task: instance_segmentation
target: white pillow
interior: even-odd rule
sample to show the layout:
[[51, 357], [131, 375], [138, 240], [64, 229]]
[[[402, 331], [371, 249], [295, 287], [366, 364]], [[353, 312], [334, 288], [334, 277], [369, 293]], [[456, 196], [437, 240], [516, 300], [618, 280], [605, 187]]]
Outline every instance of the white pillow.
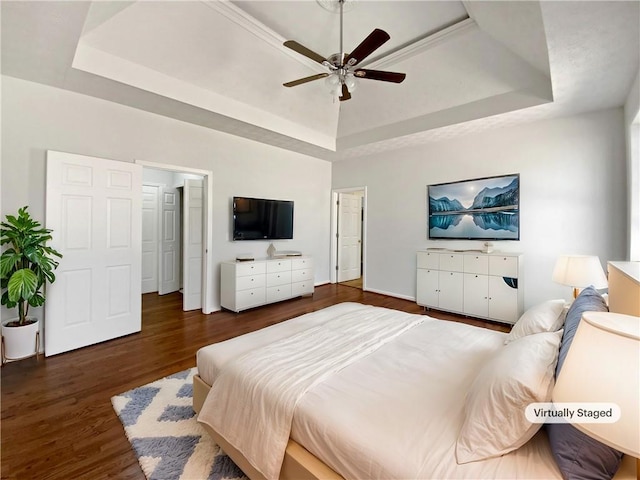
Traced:
[[524, 313], [515, 324], [505, 340], [505, 344], [528, 335], [545, 332], [554, 332], [561, 328], [564, 322], [564, 317], [562, 314], [565, 304], [565, 299], [548, 300], [531, 308]]
[[465, 419], [456, 443], [457, 464], [462, 464], [503, 455], [518, 448], [527, 442], [540, 428], [543, 424], [529, 422], [525, 416], [525, 408], [532, 402], [549, 402], [554, 384], [554, 375], [562, 333], [561, 331], [529, 335], [503, 346], [482, 368], [472, 384], [465, 402]]

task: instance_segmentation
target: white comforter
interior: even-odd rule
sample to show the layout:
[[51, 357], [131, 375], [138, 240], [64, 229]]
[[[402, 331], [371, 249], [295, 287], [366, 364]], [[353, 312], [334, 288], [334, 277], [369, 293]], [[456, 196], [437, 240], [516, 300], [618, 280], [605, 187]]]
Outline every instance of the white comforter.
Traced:
[[[302, 445], [347, 479], [558, 479], [562, 479], [543, 430], [518, 450], [501, 457], [459, 465], [456, 461], [455, 450], [456, 440], [465, 418], [465, 398], [469, 387], [482, 367], [502, 347], [506, 334], [465, 324], [443, 321], [427, 317], [422, 324], [383, 346], [361, 361], [356, 362], [332, 376], [305, 395], [297, 406], [292, 427], [292, 439]], [[496, 423], [496, 431], [504, 427]]]
[[200, 413], [198, 420], [209, 425], [240, 451], [250, 463], [268, 479], [277, 479], [290, 433], [294, 410], [301, 397], [313, 387], [357, 360], [370, 354], [382, 346], [424, 321], [424, 316], [366, 306], [361, 306], [329, 321], [250, 352], [228, 363], [216, 379]]
[[[363, 358], [336, 372], [310, 390], [299, 400], [293, 415], [291, 438], [306, 448], [345, 478], [374, 479], [514, 479], [561, 479], [543, 430], [518, 450], [498, 458], [458, 465], [455, 458], [455, 442], [464, 418], [464, 401], [467, 390], [483, 364], [503, 345], [505, 334], [464, 324], [437, 320], [423, 315], [424, 322]], [[361, 304], [343, 303], [223, 342], [205, 347], [197, 353], [198, 374], [210, 385], [216, 385], [217, 378], [230, 362], [246, 353], [307, 329], [320, 325], [337, 316], [361, 309]], [[262, 447], [268, 452], [269, 445]]]

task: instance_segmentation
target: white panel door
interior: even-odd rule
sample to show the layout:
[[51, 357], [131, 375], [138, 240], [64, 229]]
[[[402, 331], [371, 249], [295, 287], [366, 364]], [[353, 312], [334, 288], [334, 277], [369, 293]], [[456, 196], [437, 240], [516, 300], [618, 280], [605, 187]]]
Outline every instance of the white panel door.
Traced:
[[160, 227], [161, 233], [160, 241], [159, 272], [160, 282], [158, 291], [160, 295], [171, 293], [179, 290], [180, 255], [180, 208], [179, 193], [177, 188], [163, 187], [161, 193], [162, 204], [161, 209]]
[[338, 249], [338, 282], [342, 282], [359, 278], [361, 275], [361, 197], [357, 195], [348, 193], [339, 193]]
[[56, 282], [47, 288], [47, 301], [45, 305], [45, 354], [49, 356], [136, 332], [141, 331], [141, 269], [142, 167], [134, 164], [59, 152], [47, 151], [46, 203], [46, 227], [53, 230], [52, 246], [63, 254], [56, 275]]
[[202, 308], [202, 268], [204, 243], [203, 242], [203, 221], [204, 203], [203, 199], [204, 189], [202, 180], [187, 179], [184, 184], [183, 199], [183, 274], [183, 310], [188, 311]]
[[158, 291], [158, 220], [159, 186], [155, 185], [142, 185], [142, 294]]

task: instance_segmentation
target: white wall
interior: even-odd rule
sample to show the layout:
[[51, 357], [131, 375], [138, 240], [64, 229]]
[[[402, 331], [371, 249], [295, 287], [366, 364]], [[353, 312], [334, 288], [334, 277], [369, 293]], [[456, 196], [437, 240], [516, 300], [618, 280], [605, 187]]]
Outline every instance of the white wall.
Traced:
[[640, 261], [640, 70], [635, 78], [624, 106], [626, 139], [627, 143], [628, 196], [628, 203], [629, 207], [628, 216], [629, 231], [628, 236], [628, 259], [632, 261]]
[[[264, 257], [269, 242], [229, 242], [230, 232], [231, 196], [238, 195], [294, 200], [294, 240], [276, 242], [276, 248], [302, 251], [313, 256], [316, 264], [315, 283], [329, 282], [329, 248], [331, 163], [321, 160], [99, 99], [5, 76], [2, 80], [2, 216], [28, 204], [33, 217], [44, 220], [45, 153], [48, 149], [81, 154], [129, 162], [139, 160], [213, 171], [214, 264], [234, 258], [237, 253], [249, 252]], [[219, 278], [216, 274], [216, 305], [219, 305]], [[9, 314], [3, 310], [3, 319]]]
[[524, 252], [525, 308], [549, 298], [571, 298], [570, 288], [554, 284], [550, 279], [557, 255], [568, 253], [599, 255], [604, 267], [607, 260], [625, 258], [626, 234], [627, 229], [625, 145], [622, 108], [572, 117], [545, 121], [471, 135], [373, 156], [333, 163], [332, 188], [367, 186], [368, 213], [366, 284], [368, 289], [415, 299], [416, 250], [432, 247], [479, 249], [483, 243], [478, 241], [427, 241], [426, 185], [430, 184], [503, 174], [521, 173], [521, 241], [496, 242], [496, 250]]

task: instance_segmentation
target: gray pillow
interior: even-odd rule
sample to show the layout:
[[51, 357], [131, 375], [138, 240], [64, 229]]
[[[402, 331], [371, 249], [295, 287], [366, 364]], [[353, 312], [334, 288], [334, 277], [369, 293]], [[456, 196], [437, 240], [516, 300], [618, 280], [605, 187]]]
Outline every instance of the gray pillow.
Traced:
[[[622, 458], [622, 453], [592, 438], [578, 430], [570, 424], [546, 424], [551, 449], [562, 474], [565, 479], [595, 480], [600, 479], [611, 479], [618, 469]], [[591, 286], [582, 291], [572, 304], [567, 313], [556, 371], [556, 379], [560, 371], [574, 337], [583, 313], [587, 311], [596, 311], [607, 312], [608, 308], [602, 296]]]

